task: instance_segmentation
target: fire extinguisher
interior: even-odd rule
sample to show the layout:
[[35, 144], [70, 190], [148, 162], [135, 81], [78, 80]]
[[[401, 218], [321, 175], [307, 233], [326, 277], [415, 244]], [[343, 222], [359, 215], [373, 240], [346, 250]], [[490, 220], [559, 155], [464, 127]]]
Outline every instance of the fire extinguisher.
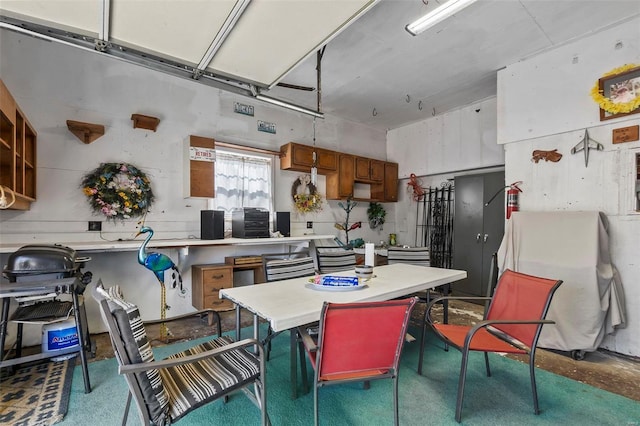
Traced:
[[507, 194], [507, 198], [506, 219], [510, 219], [512, 212], [519, 210], [519, 192], [524, 192], [518, 187], [524, 182], [518, 181], [502, 188], [492, 196], [490, 200], [486, 204], [485, 202], [485, 207], [489, 205], [504, 189], [508, 189]]
[[506, 219], [510, 219], [512, 212], [519, 211], [519, 192], [522, 192], [518, 185], [522, 184], [522, 180], [517, 182], [515, 182], [508, 186], [507, 197]]

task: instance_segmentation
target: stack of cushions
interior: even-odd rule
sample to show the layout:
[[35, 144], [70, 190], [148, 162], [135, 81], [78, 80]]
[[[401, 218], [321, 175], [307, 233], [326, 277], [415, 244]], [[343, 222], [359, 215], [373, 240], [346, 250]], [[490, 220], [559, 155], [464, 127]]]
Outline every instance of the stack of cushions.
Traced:
[[[238, 349], [204, 359], [195, 363], [158, 370], [154, 369], [135, 374], [152, 421], [156, 424], [162, 424], [174, 422], [195, 408], [220, 396], [231, 388], [239, 388], [259, 376], [260, 362], [254, 355], [242, 349]], [[153, 362], [154, 356], [137, 306], [125, 300], [118, 285], [105, 290], [100, 283], [96, 291], [108, 300], [110, 310], [118, 326], [126, 354], [120, 354], [118, 360], [122, 365]], [[233, 343], [232, 339], [226, 336], [222, 336], [167, 358], [176, 359], [218, 348]]]

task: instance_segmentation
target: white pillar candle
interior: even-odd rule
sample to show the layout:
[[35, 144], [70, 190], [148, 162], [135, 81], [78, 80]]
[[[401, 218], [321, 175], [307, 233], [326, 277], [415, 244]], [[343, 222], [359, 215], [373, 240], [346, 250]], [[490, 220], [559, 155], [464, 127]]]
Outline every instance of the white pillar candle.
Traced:
[[372, 266], [376, 265], [375, 264], [375, 247], [373, 243], [366, 243], [365, 246], [365, 265]]

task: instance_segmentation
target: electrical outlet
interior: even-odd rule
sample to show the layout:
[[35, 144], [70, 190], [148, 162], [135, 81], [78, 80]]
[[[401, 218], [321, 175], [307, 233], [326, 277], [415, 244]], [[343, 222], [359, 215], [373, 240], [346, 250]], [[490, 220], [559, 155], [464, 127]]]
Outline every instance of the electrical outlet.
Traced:
[[307, 221], [306, 224], [306, 228], [309, 229], [313, 229], [313, 222], [311, 221]]
[[89, 221], [88, 224], [88, 231], [101, 231], [101, 221]]

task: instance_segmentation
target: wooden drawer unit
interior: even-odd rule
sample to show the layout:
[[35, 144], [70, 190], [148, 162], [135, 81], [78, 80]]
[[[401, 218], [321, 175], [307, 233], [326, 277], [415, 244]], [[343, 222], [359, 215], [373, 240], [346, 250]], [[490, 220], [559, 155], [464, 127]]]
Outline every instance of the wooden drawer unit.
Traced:
[[228, 300], [220, 298], [219, 291], [224, 288], [229, 288], [233, 287], [233, 269], [232, 265], [218, 264], [212, 264], [208, 265], [192, 265], [192, 305], [197, 309], [204, 309], [211, 308], [217, 310], [228, 310], [233, 309], [233, 303]]

